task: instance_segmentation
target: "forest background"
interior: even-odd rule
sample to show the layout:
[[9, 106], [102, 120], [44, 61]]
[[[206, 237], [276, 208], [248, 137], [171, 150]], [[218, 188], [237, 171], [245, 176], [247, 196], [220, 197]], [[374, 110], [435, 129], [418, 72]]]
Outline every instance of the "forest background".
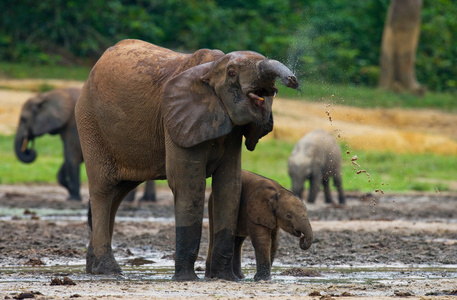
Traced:
[[[99, 0], [87, 1], [65, 0], [34, 1], [30, 0], [6, 0], [0, 2], [0, 10], [4, 16], [0, 20], [0, 61], [38, 65], [92, 65], [109, 46], [124, 38], [136, 38], [179, 51], [190, 52], [200, 48], [215, 48], [227, 52], [244, 49], [256, 51], [267, 56], [287, 63], [301, 79], [346, 84], [376, 86], [379, 75], [379, 58], [382, 33], [390, 0], [355, 1], [351, 0], [328, 1], [324, 0], [255, 0], [248, 1], [202, 0]], [[443, 92], [457, 92], [457, 50], [455, 35], [457, 31], [457, 5], [451, 0], [423, 0], [421, 31], [417, 54], [416, 69], [418, 81], [432, 91]]]

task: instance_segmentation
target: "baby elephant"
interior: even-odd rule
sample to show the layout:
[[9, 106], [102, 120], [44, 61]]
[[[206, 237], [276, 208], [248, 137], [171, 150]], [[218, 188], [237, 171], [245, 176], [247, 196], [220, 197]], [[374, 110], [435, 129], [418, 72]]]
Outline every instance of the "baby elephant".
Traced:
[[[309, 248], [313, 240], [313, 232], [308, 218], [307, 209], [301, 200], [276, 182], [272, 180], [250, 172], [242, 170], [242, 189], [235, 241], [235, 246], [232, 264], [235, 275], [239, 278], [244, 278], [241, 268], [241, 250], [246, 237], [250, 236], [255, 252], [257, 271], [254, 277], [256, 281], [270, 279], [271, 268], [278, 245], [278, 236], [280, 228], [300, 239], [300, 248], [304, 250]], [[214, 202], [212, 193], [209, 199], [208, 205], [210, 228], [210, 240], [206, 263], [206, 273], [210, 268], [211, 263], [210, 259], [213, 247], [214, 232], [212, 206]]]
[[335, 138], [327, 132], [321, 129], [319, 129], [309, 133], [296, 143], [288, 160], [288, 171], [292, 181], [292, 192], [302, 198], [304, 190], [304, 185], [306, 180], [310, 180], [310, 188], [308, 198], [308, 203], [314, 203], [321, 184], [324, 186], [325, 198], [326, 203], [333, 203], [329, 186], [330, 177], [333, 177], [333, 181], [338, 190], [339, 196], [339, 204], [345, 204], [345, 198], [342, 186], [341, 171], [341, 150]]

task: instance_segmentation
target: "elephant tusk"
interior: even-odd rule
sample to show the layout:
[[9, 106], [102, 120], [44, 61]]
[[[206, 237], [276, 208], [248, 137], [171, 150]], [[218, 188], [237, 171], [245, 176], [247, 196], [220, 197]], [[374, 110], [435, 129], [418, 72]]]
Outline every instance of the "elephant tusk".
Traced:
[[263, 100], [265, 99], [261, 97], [251, 92], [251, 93], [248, 94], [250, 98], [254, 99], [255, 100], [265, 101]]
[[21, 152], [25, 152], [27, 149], [28, 139], [26, 138], [24, 138], [23, 143], [21, 148]]

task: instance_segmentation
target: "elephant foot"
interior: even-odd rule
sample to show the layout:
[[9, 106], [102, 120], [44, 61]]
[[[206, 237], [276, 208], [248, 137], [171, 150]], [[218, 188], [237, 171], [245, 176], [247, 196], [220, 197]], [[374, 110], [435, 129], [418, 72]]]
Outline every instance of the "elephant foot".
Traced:
[[245, 275], [241, 272], [235, 272], [235, 276], [240, 280], [245, 278]]
[[101, 257], [97, 258], [93, 250], [93, 247], [89, 247], [87, 252], [86, 261], [86, 273], [95, 274], [122, 275], [122, 270], [119, 265], [116, 261], [110, 247], [108, 247], [107, 251]]
[[218, 272], [212, 271], [211, 274], [210, 278], [215, 279], [220, 279], [230, 281], [239, 281], [241, 278], [235, 275], [232, 271], [226, 272]]
[[271, 275], [269, 274], [260, 274], [257, 272], [254, 277], [254, 280], [257, 281], [269, 281], [271, 279]]
[[195, 273], [192, 269], [191, 271], [185, 272], [175, 272], [174, 277], [173, 275], [172, 280], [180, 282], [189, 281], [197, 281], [201, 279], [195, 274]]
[[72, 201], [81, 201], [82, 199], [80, 195], [70, 195], [67, 199], [67, 200]]
[[155, 202], [157, 201], [155, 195], [151, 196], [147, 196], [145, 195], [141, 197], [140, 200], [140, 201], [151, 202]]

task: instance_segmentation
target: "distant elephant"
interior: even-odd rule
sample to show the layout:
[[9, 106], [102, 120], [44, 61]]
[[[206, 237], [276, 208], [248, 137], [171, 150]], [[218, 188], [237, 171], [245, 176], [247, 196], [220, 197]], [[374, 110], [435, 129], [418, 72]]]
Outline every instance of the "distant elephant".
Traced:
[[[242, 188], [235, 243], [235, 249], [232, 262], [235, 274], [239, 279], [244, 278], [241, 268], [241, 253], [243, 244], [246, 238], [250, 236], [255, 252], [257, 271], [254, 277], [255, 280], [269, 280], [271, 276], [271, 268], [278, 245], [278, 237], [280, 228], [291, 234], [300, 238], [300, 248], [306, 250], [311, 246], [313, 239], [313, 232], [308, 217], [307, 209], [302, 200], [276, 182], [272, 180], [250, 172], [242, 170]], [[214, 199], [212, 193], [208, 202], [210, 237], [206, 263], [206, 270], [210, 269], [211, 262], [210, 258], [213, 250], [213, 230], [214, 218], [212, 210]]]
[[325, 203], [333, 203], [329, 185], [330, 178], [333, 177], [333, 181], [338, 190], [339, 196], [339, 204], [345, 204], [345, 198], [342, 185], [341, 170], [341, 150], [339, 144], [333, 136], [324, 130], [319, 129], [311, 132], [306, 135], [296, 143], [288, 160], [288, 170], [292, 183], [292, 192], [301, 198], [303, 195], [305, 181], [310, 180], [310, 188], [308, 198], [308, 203], [314, 203], [321, 184], [324, 185]]
[[[47, 133], [52, 135], [59, 134], [62, 140], [64, 148], [64, 161], [59, 170], [57, 178], [59, 183], [69, 191], [69, 200], [81, 200], [80, 189], [80, 166], [83, 161], [83, 157], [79, 140], [74, 113], [75, 105], [81, 90], [78, 88], [64, 88], [37, 94], [24, 103], [21, 111], [19, 123], [17, 128], [14, 146], [15, 152], [19, 160], [25, 163], [31, 163], [36, 159], [37, 154], [33, 146], [34, 139]], [[145, 189], [145, 200], [155, 201], [155, 191], [154, 182], [148, 183]], [[129, 195], [129, 198], [133, 200], [134, 192]]]
[[116, 212], [123, 197], [140, 182], [153, 179], [167, 179], [174, 196], [176, 228], [175, 281], [198, 280], [194, 267], [198, 253], [201, 236], [205, 197], [206, 178], [212, 176], [212, 188], [215, 201], [214, 245], [210, 277], [236, 280], [231, 263], [233, 254], [239, 197], [241, 190], [241, 150], [242, 136], [246, 137], [246, 147], [253, 151], [260, 138], [273, 129], [272, 102], [277, 91], [275, 80], [279, 76], [287, 87], [298, 88], [298, 81], [291, 71], [279, 62], [250, 51], [239, 51], [226, 54], [218, 50], [201, 49], [191, 54], [182, 54], [139, 40], [123, 40], [105, 51], [90, 73], [76, 107], [76, 118], [87, 170], [93, 227], [86, 257], [86, 272], [98, 274], [120, 274], [121, 270], [113, 255], [111, 243]]

